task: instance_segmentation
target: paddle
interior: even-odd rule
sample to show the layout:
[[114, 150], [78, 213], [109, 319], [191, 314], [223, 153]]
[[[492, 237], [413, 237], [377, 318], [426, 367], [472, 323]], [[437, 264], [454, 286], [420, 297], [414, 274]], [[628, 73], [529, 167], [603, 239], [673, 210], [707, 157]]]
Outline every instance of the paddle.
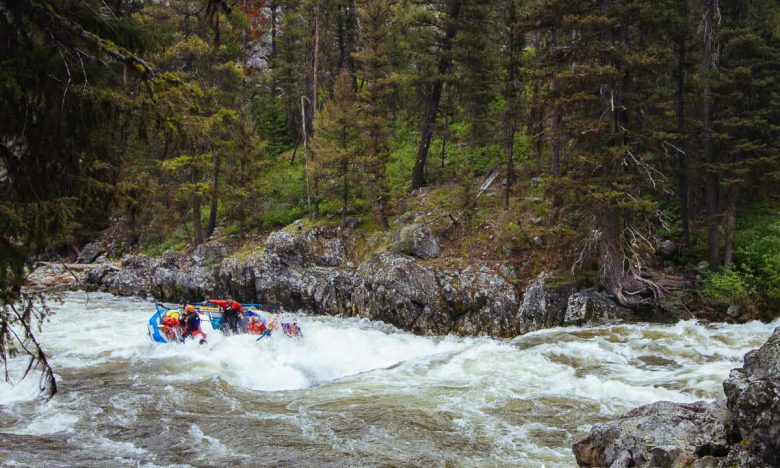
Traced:
[[270, 330], [266, 330], [255, 340], [258, 341], [264, 337], [266, 336], [270, 336]]

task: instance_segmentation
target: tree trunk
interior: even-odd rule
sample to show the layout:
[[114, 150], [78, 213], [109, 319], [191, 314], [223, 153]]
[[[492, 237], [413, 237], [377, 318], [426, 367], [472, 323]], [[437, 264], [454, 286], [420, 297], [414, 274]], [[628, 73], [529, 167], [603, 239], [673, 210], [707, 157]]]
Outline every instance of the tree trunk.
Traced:
[[506, 110], [504, 118], [505, 143], [507, 154], [507, 173], [504, 194], [504, 210], [508, 210], [511, 188], [515, 178], [513, 157], [514, 155], [514, 142], [516, 130], [517, 99], [516, 78], [516, 74], [519, 64], [517, 63], [518, 47], [518, 43], [516, 27], [516, 12], [513, 6], [510, 6], [508, 32], [508, 44], [507, 77], [505, 83], [505, 89], [504, 93], [506, 101]]
[[702, 119], [703, 123], [703, 150], [704, 162], [708, 165], [706, 179], [706, 192], [705, 196], [708, 219], [708, 239], [707, 246], [709, 266], [711, 271], [717, 271], [720, 267], [720, 251], [719, 224], [717, 206], [719, 187], [718, 176], [712, 166], [714, 159], [712, 145], [711, 100], [711, 76], [714, 65], [713, 49], [714, 39], [714, 18], [717, 7], [717, 0], [705, 0], [704, 26], [703, 63]]
[[304, 170], [307, 206], [308, 215], [309, 219], [313, 219], [310, 183], [310, 157], [308, 151], [308, 140], [306, 127], [305, 104], [305, 97], [301, 95], [301, 117], [302, 123], [303, 145], [304, 162], [305, 162]]
[[623, 252], [620, 233], [620, 218], [615, 212], [602, 215], [600, 224], [602, 229], [600, 245], [599, 273], [601, 283], [607, 293], [614, 298], [619, 304], [625, 304], [626, 302], [623, 292]]
[[[541, 175], [543, 170], [542, 165], [542, 158], [544, 131], [544, 113], [542, 109], [540, 101], [541, 97], [541, 84], [538, 78], [533, 78], [533, 83], [530, 102], [530, 108], [526, 125], [526, 132], [528, 136], [534, 144], [534, 151], [536, 166], [536, 174]], [[537, 32], [533, 38], [533, 46], [536, 50], [540, 55], [541, 39], [541, 33]]]
[[[238, 204], [238, 208], [237, 212], [239, 224], [239, 236], [242, 241], [245, 237], [245, 204], [246, 198], [242, 196]], [[246, 156], [242, 154], [240, 161], [240, 172], [242, 176], [242, 180], [247, 172], [247, 163]]]
[[724, 265], [728, 267], [733, 264], [733, 239], [736, 220], [736, 215], [737, 203], [739, 192], [739, 188], [735, 183], [726, 187], [725, 201], [726, 201], [724, 225], [725, 231]]
[[205, 237], [209, 238], [213, 235], [216, 225], [217, 214], [219, 194], [218, 190], [219, 188], [219, 179], [221, 159], [217, 153], [214, 154], [214, 163], [213, 186], [210, 203], [210, 208], [208, 222]]
[[[312, 109], [311, 116], [311, 133], [314, 134], [314, 125], [318, 112], [318, 85], [319, 63], [319, 33], [320, 11], [320, 6], [317, 2], [315, 13], [314, 49], [312, 80], [312, 96], [311, 105]], [[313, 193], [314, 217], [319, 219], [320, 213], [319, 200], [318, 196], [319, 192], [319, 177], [315, 174], [313, 181]], [[313, 159], [314, 155], [310, 153], [309, 158]]]
[[[689, 213], [687, 159], [684, 149], [684, 145], [686, 132], [685, 127], [685, 71], [686, 49], [686, 34], [681, 34], [677, 41], [678, 56], [677, 73], [677, 104], [676, 109], [677, 117], [678, 149], [676, 149], [678, 166], [678, 188], [680, 200], [680, 213], [683, 239], [683, 243], [686, 248], [690, 248], [690, 228]], [[681, 13], [687, 24], [687, 1], [680, 1], [681, 7]]]
[[[560, 156], [562, 143], [561, 136], [562, 111], [559, 103], [555, 102], [552, 107], [551, 124], [551, 172], [554, 179], [560, 176]], [[554, 100], [558, 90], [558, 81], [554, 70], [550, 80], [550, 91]], [[554, 28], [550, 33], [550, 47], [555, 48], [557, 41], [557, 32]]]
[[193, 221], [194, 239], [194, 248], [203, 243], [203, 234], [201, 222], [201, 200], [199, 195], [193, 195], [192, 200]]
[[448, 22], [439, 52], [440, 56], [437, 66], [437, 76], [433, 82], [425, 100], [425, 109], [421, 126], [421, 137], [412, 174], [412, 191], [427, 185], [425, 174], [426, 165], [435, 123], [437, 118], [444, 80], [444, 76], [448, 74], [452, 59], [450, 52], [452, 47], [452, 42], [457, 31], [456, 19], [458, 18], [462, 4], [462, 0], [450, 0], [447, 14]]
[[318, 109], [318, 98], [317, 94], [318, 88], [319, 53], [319, 31], [320, 9], [319, 3], [317, 3], [315, 11], [314, 47], [313, 54], [312, 86], [312, 96], [311, 107], [312, 105], [311, 120], [312, 124], [316, 120]]
[[[341, 224], [344, 228], [346, 225], [346, 219], [349, 197], [349, 163], [348, 156], [343, 156], [341, 166], [342, 175], [343, 179], [342, 196]], [[346, 128], [342, 128], [342, 146], [346, 154], [348, 154], [348, 145]]]

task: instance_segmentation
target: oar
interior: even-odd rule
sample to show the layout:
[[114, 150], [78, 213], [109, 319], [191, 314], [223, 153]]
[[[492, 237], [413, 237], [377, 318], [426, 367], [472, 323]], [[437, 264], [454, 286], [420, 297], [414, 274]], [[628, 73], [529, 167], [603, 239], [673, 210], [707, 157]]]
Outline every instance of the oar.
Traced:
[[255, 340], [258, 341], [264, 337], [266, 336], [270, 336], [270, 330], [265, 330], [262, 335]]

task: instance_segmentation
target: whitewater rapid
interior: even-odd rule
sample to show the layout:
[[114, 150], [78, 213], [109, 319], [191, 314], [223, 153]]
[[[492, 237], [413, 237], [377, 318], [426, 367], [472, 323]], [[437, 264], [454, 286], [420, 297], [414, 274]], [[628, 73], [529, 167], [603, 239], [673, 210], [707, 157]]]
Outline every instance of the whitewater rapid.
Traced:
[[[207, 328], [208, 344], [157, 344], [148, 339], [146, 325], [154, 305], [146, 301], [79, 292], [67, 294], [63, 303], [50, 303], [55, 313], [43, 326], [40, 337], [58, 376], [60, 393], [47, 404], [37, 398], [37, 380], [29, 377], [16, 385], [0, 384], [0, 461], [5, 465], [147, 465], [272, 465], [343, 466], [388, 464], [410, 466], [571, 466], [575, 463], [569, 446], [586, 434], [591, 425], [637, 406], [660, 400], [680, 402], [723, 398], [722, 382], [731, 368], [740, 367], [743, 353], [761, 344], [780, 323], [706, 326], [687, 321], [672, 325], [620, 325], [590, 329], [558, 328], [508, 339], [413, 336], [385, 324], [358, 319], [286, 314], [302, 326], [303, 340], [277, 336], [257, 341], [251, 336], [226, 337]], [[26, 363], [16, 358], [11, 363], [11, 378], [18, 378]]]

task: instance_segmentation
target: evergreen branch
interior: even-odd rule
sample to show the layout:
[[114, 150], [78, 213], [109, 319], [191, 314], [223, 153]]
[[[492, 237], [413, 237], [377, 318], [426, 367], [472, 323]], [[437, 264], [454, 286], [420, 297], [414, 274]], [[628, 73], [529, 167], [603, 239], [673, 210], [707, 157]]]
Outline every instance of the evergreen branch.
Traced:
[[[75, 35], [117, 60], [129, 66], [138, 72], [143, 79], [153, 81], [158, 75], [152, 66], [142, 58], [126, 49], [87, 30], [78, 23], [63, 16], [55, 11], [54, 7], [50, 4], [41, 5], [36, 3], [30, 3], [34, 5], [37, 15], [41, 20], [44, 26], [61, 28]], [[171, 77], [167, 74], [163, 74], [162, 79], [168, 82], [176, 84], [184, 84], [179, 80]]]

